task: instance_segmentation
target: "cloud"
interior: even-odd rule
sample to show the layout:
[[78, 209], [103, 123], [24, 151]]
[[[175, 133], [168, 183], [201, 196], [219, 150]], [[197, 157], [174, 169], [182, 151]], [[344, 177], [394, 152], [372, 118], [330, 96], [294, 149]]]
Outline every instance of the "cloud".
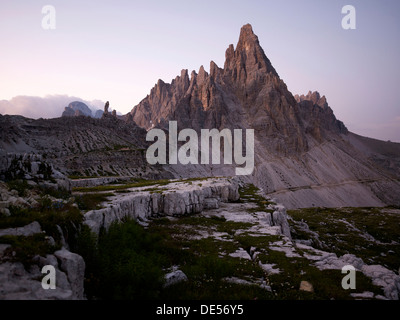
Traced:
[[9, 100], [0, 100], [0, 114], [19, 115], [34, 119], [43, 118], [53, 118], [60, 117], [65, 107], [74, 101], [80, 101], [86, 104], [94, 111], [98, 109], [103, 110], [105, 102], [98, 100], [87, 101], [77, 97], [65, 95], [48, 95], [44, 97], [30, 96], [17, 96]]

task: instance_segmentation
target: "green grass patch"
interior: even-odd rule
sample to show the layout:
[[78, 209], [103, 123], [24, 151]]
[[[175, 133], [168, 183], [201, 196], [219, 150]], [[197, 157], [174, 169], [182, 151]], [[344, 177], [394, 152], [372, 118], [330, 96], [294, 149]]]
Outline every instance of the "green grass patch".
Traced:
[[246, 209], [249, 213], [262, 212], [268, 212], [272, 213], [274, 211], [270, 209], [269, 210], [268, 205], [273, 204], [275, 204], [271, 201], [266, 200], [262, 195], [258, 194], [259, 190], [257, 187], [252, 184], [246, 184], [246, 185], [240, 188], [239, 189], [240, 198], [239, 202], [254, 203], [256, 206], [253, 208]]
[[140, 180], [138, 181], [124, 184], [112, 185], [103, 185], [92, 187], [81, 187], [73, 188], [74, 193], [75, 192], [99, 192], [112, 191], [123, 190], [131, 188], [135, 188], [142, 187], [158, 185], [161, 186], [166, 185], [174, 181], [166, 180]]
[[[333, 299], [338, 300], [352, 300], [351, 293], [360, 293], [368, 291], [383, 295], [382, 288], [373, 285], [370, 279], [365, 276], [360, 272], [356, 273], [356, 290], [346, 290], [342, 288], [341, 283], [344, 276], [340, 270], [321, 270], [311, 265], [309, 260], [301, 257], [289, 258], [283, 252], [267, 249], [264, 254], [260, 254], [259, 258], [262, 263], [275, 264], [274, 268], [279, 268], [281, 273], [269, 275], [270, 284], [278, 299], [290, 300], [309, 299], [318, 300], [322, 299], [327, 300]], [[313, 285], [314, 291], [313, 293], [301, 291], [299, 289], [301, 281], [308, 281]]]
[[101, 176], [95, 175], [90, 175], [88, 176], [76, 174], [74, 175], [69, 175], [68, 178], [72, 180], [87, 179], [99, 178]]
[[109, 199], [107, 198], [115, 195], [112, 193], [86, 193], [84, 194], [80, 194], [75, 196], [75, 201], [77, 204], [79, 209], [85, 211], [93, 210], [97, 210], [101, 208], [101, 204]]
[[277, 241], [281, 240], [282, 237], [277, 235], [263, 235], [257, 236], [249, 235], [248, 233], [244, 233], [239, 235], [234, 237], [234, 238], [245, 250], [249, 251], [252, 246], [258, 250], [263, 250], [268, 247], [273, 243]]
[[132, 188], [144, 187], [149, 186], [163, 186], [167, 185], [171, 183], [182, 182], [186, 182], [190, 184], [196, 181], [205, 181], [211, 178], [206, 177], [204, 178], [193, 178], [177, 180], [173, 180], [165, 179], [155, 180], [135, 179], [131, 182], [126, 183], [122, 184], [104, 185], [92, 187], [79, 187], [73, 188], [73, 192], [98, 192], [111, 191], [122, 190]]
[[23, 179], [20, 180], [11, 180], [6, 182], [7, 186], [8, 186], [9, 190], [15, 190], [18, 192], [18, 196], [22, 197], [26, 196], [28, 190], [33, 188], [27, 183], [27, 180]]
[[224, 217], [216, 216], [207, 217], [203, 216], [195, 215], [191, 215], [189, 216], [180, 217], [177, 221], [169, 221], [169, 225], [182, 225], [193, 226], [194, 228], [198, 227], [202, 227], [207, 228], [211, 231], [211, 230], [219, 232], [225, 232], [232, 235], [238, 230], [250, 228], [254, 224], [243, 222], [228, 221]]
[[42, 230], [44, 230], [48, 236], [52, 236], [55, 240], [57, 242], [61, 240], [61, 236], [57, 225], [63, 230], [64, 237], [66, 241], [73, 245], [74, 240], [77, 233], [77, 229], [83, 220], [83, 216], [79, 209], [74, 206], [70, 203], [58, 202], [52, 202], [47, 198], [43, 198], [40, 207], [35, 209], [14, 207], [10, 207], [10, 216], [0, 218], [0, 229], [13, 228], [22, 227], [36, 221], [41, 225]]

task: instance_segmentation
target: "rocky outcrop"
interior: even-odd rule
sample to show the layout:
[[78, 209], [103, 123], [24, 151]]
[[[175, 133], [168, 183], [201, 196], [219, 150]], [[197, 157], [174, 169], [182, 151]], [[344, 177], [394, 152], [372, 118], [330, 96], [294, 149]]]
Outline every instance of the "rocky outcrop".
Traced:
[[20, 179], [28, 181], [32, 184], [38, 184], [46, 188], [59, 189], [63, 189], [70, 191], [71, 188], [69, 179], [63, 174], [54, 168], [52, 164], [45, 160], [42, 155], [33, 153], [7, 153], [5, 159], [5, 170], [0, 171], [0, 177], [7, 180], [11, 180]]
[[372, 283], [383, 288], [384, 292], [386, 298], [392, 300], [400, 300], [400, 276], [394, 272], [380, 265], [362, 265], [361, 270], [364, 274], [372, 279]]
[[168, 287], [176, 284], [181, 282], [185, 282], [189, 280], [188, 279], [186, 275], [180, 270], [176, 269], [170, 272], [165, 275], [165, 280], [164, 287]]
[[281, 229], [281, 233], [287, 237], [287, 238], [291, 239], [290, 227], [287, 219], [287, 215], [286, 208], [282, 205], [278, 204], [272, 206], [273, 210], [274, 210], [271, 217], [271, 221], [272, 221], [271, 225], [279, 226]]
[[57, 251], [53, 254], [57, 259], [59, 263], [59, 267], [62, 271], [66, 273], [71, 289], [72, 293], [72, 297], [81, 300], [84, 298], [84, 283], [85, 263], [82, 257], [65, 249]]
[[[110, 116], [110, 112], [109, 109], [110, 105], [109, 101], [107, 101], [104, 107], [104, 112], [102, 113], [101, 118], [106, 118]], [[111, 116], [115, 118], [117, 118], [117, 113], [116, 109], [115, 109], [111, 111]]]
[[321, 142], [327, 139], [327, 132], [334, 132], [338, 134], [347, 134], [348, 131], [343, 122], [337, 120], [332, 110], [328, 105], [326, 97], [320, 95], [318, 91], [312, 92], [310, 90], [306, 96], [302, 95], [301, 96], [297, 95], [294, 97], [300, 106], [300, 112], [306, 132], [311, 134], [316, 140]]
[[108, 101], [105, 103], [104, 110], [103, 114], [106, 115], [109, 113], [109, 109], [108, 111], [109, 107], [109, 101]]
[[[0, 263], [0, 300], [80, 300], [84, 299], [84, 293], [83, 289], [85, 264], [82, 257], [65, 250], [61, 250], [45, 257], [36, 256], [35, 261], [27, 270], [21, 262], [6, 262]], [[56, 289], [44, 289], [42, 286], [42, 280], [46, 274], [41, 272], [43, 267], [49, 265], [55, 268]]]
[[[0, 244], [0, 299], [15, 300], [81, 300], [85, 298], [84, 293], [84, 285], [85, 263], [82, 257], [63, 248], [45, 256], [36, 255], [29, 264], [24, 264], [14, 259], [13, 247], [8, 244]], [[35, 221], [23, 227], [4, 229], [0, 230], [0, 236], [29, 237], [43, 232], [40, 225], [36, 220]], [[42, 285], [42, 280], [48, 272], [42, 272], [43, 266], [53, 266], [55, 269], [55, 289], [45, 289]], [[50, 244], [55, 245], [53, 237], [46, 237]]]
[[152, 187], [150, 192], [142, 188], [129, 189], [129, 193], [122, 194], [111, 198], [106, 208], [90, 211], [85, 214], [85, 222], [95, 233], [99, 233], [101, 228], [108, 229], [113, 222], [121, 221], [126, 218], [134, 219], [139, 221], [145, 221], [152, 217], [165, 216], [178, 216], [186, 214], [201, 213], [209, 204], [208, 199], [214, 199], [214, 205], [218, 205], [218, 202], [222, 202], [235, 201], [239, 199], [238, 186], [233, 180], [223, 178], [219, 179], [212, 179], [202, 180], [201, 183], [173, 182], [167, 185], [165, 189], [161, 186]]

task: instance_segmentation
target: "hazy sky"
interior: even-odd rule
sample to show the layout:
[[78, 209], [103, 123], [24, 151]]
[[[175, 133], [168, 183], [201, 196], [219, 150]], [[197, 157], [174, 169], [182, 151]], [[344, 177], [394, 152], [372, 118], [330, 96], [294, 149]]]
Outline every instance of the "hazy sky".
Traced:
[[[181, 69], [198, 70], [202, 64], [208, 70], [211, 59], [223, 68], [226, 47], [232, 43], [236, 46], [241, 26], [250, 22], [268, 57], [293, 94], [317, 90], [326, 97], [337, 118], [343, 121], [351, 131], [367, 136], [400, 142], [400, 105], [399, 101], [400, 67], [400, 1], [396, 0], [340, 0], [226, 1], [135, 1], [99, 0], [95, 1], [55, 0], [0, 0], [0, 100], [20, 101], [15, 96], [47, 97], [64, 96], [79, 97], [86, 101], [110, 101], [110, 106], [125, 114], [148, 94], [159, 78], [168, 83], [180, 73]], [[356, 30], [343, 30], [341, 8], [349, 3], [356, 8]], [[42, 7], [51, 4], [56, 10], [56, 29], [48, 30], [42, 29]], [[21, 113], [28, 116], [25, 103], [23, 108], [6, 101], [0, 104], [0, 113]], [[34, 114], [51, 118], [66, 106], [54, 101], [55, 111], [49, 113], [49, 105]], [[40, 108], [36, 102], [32, 108]]]

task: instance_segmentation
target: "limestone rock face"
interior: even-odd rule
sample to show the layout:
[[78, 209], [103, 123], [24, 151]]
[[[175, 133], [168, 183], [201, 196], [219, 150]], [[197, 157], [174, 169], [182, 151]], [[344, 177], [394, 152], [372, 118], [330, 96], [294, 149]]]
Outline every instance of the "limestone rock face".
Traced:
[[235, 181], [223, 178], [218, 179], [208, 179], [198, 184], [189, 184], [182, 182], [172, 183], [168, 184], [168, 190], [164, 190], [160, 187], [159, 192], [152, 192], [139, 189], [130, 190], [131, 192], [113, 197], [107, 207], [97, 210], [88, 211], [85, 215], [85, 223], [90, 227], [93, 232], [98, 233], [103, 226], [107, 230], [114, 221], [122, 221], [127, 217], [140, 221], [147, 221], [150, 217], [165, 216], [179, 216], [189, 214], [200, 213], [205, 209], [209, 208], [211, 202], [216, 206], [221, 202], [235, 201], [239, 199], [238, 185]]
[[292, 156], [309, 150], [309, 140], [307, 136], [311, 135], [320, 141], [327, 136], [324, 132], [347, 133], [346, 129], [342, 123], [337, 121], [332, 111], [327, 105], [325, 96], [321, 98], [317, 92], [296, 99], [289, 91], [285, 83], [281, 79], [260, 45], [258, 38], [254, 33], [250, 24], [242, 27], [236, 48], [231, 44], [226, 51], [224, 69], [220, 68], [211, 60], [209, 74], [202, 65], [198, 72], [193, 71], [189, 79], [188, 70], [182, 70], [181, 76], [176, 77], [169, 85], [160, 79], [148, 96], [144, 99], [131, 111], [130, 116], [140, 126], [148, 130], [154, 126], [167, 129], [169, 121], [178, 121], [178, 130], [185, 128], [192, 128], [196, 130], [217, 128], [221, 130], [225, 128], [232, 129], [244, 128], [254, 129], [256, 138], [266, 152], [279, 156]]
[[288, 153], [299, 152], [307, 149], [307, 143], [304, 134], [303, 125], [299, 115], [299, 107], [283, 81], [279, 77], [260, 45], [257, 37], [253, 32], [251, 25], [245, 25], [241, 30], [239, 39], [236, 49], [231, 44], [226, 52], [226, 59], [223, 70], [211, 60], [209, 75], [201, 65], [198, 74], [193, 71], [189, 80], [188, 70], [182, 70], [181, 76], [174, 79], [171, 84], [167, 84], [160, 80], [145, 99], [140, 102], [131, 112], [134, 121], [140, 126], [149, 129], [153, 126], [167, 128], [168, 121], [174, 120], [178, 121], [178, 128], [192, 128], [198, 130], [205, 128], [215, 128], [219, 129], [228, 128], [249, 128], [254, 129], [257, 137], [262, 139], [271, 138], [268, 142], [271, 152], [283, 151]]

